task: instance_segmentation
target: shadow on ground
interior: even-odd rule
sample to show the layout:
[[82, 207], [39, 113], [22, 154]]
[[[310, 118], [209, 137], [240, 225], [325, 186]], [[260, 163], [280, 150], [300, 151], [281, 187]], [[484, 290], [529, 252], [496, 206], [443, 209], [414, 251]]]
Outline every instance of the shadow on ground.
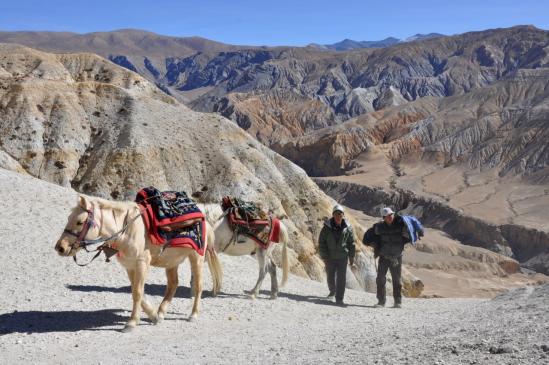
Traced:
[[[288, 298], [286, 299], [302, 302], [307, 302], [315, 304], [324, 305], [330, 305], [337, 306], [333, 299], [328, 299], [327, 297], [313, 296], [305, 296], [292, 293], [279, 292], [278, 295], [281, 298]], [[366, 305], [346, 304], [345, 307], [370, 307]], [[266, 295], [270, 295], [270, 291], [260, 290], [260, 294]]]
[[[128, 315], [119, 309], [105, 309], [94, 311], [15, 311], [11, 313], [0, 314], [0, 335], [16, 333], [37, 333], [60, 332], [74, 332], [82, 330], [102, 330], [101, 327], [110, 327], [115, 326], [122, 327], [128, 319]], [[124, 315], [118, 314], [123, 312]], [[107, 329], [112, 331], [112, 328]]]
[[[129, 286], [117, 287], [112, 287], [89, 285], [67, 285], [66, 287], [71, 290], [86, 292], [103, 292], [122, 293], [131, 295], [131, 289]], [[281, 298], [286, 298], [290, 300], [302, 302], [307, 302], [320, 305], [336, 305], [333, 300], [325, 297], [317, 296], [306, 296], [292, 293], [280, 292], [277, 294]], [[153, 284], [145, 285], [145, 294], [148, 296], [152, 296], [163, 297], [165, 289], [165, 285]], [[175, 295], [175, 298], [191, 298], [191, 287], [179, 286]], [[249, 300], [249, 296], [245, 294], [241, 294], [220, 292], [216, 297], [221, 298], [228, 297]], [[260, 290], [258, 299], [266, 299], [270, 300], [270, 291], [266, 290]], [[213, 296], [211, 291], [203, 291], [202, 298], [212, 298]], [[346, 307], [373, 307], [367, 305], [347, 304]]]
[[[66, 285], [67, 288], [74, 291], [91, 292], [106, 292], [131, 294], [131, 286], [115, 287], [111, 287], [91, 285]], [[148, 296], [156, 296], [162, 298], [164, 295], [166, 286], [158, 284], [145, 284], [145, 294]], [[190, 287], [183, 286], [179, 286], [175, 294], [174, 298], [191, 298], [191, 291]], [[229, 293], [219, 292], [217, 296], [220, 297], [246, 297], [242, 295]], [[202, 293], [202, 298], [208, 298], [213, 296], [211, 291], [203, 290]]]

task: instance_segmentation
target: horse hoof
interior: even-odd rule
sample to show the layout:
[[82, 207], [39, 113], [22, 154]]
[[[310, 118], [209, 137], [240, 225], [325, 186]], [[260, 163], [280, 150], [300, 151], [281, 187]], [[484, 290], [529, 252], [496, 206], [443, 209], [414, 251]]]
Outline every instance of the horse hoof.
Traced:
[[253, 290], [244, 290], [244, 293], [247, 294], [250, 299], [256, 299], [257, 296], [259, 294], [257, 293]]
[[154, 320], [153, 323], [156, 325], [162, 323], [164, 319], [164, 315], [158, 315], [155, 322]]
[[255, 300], [257, 296], [256, 294], [252, 292], [247, 292], [249, 293], [246, 293], [249, 299], [254, 300]]
[[148, 319], [152, 322], [151, 323], [155, 325], [158, 324], [159, 320], [160, 312], [158, 311], [154, 311], [152, 312], [148, 312], [147, 315]]
[[276, 300], [278, 297], [278, 295], [276, 294], [272, 294], [270, 297], [271, 300]]
[[195, 322], [197, 321], [197, 317], [192, 315], [188, 318], [188, 322]]
[[121, 332], [126, 333], [132, 332], [135, 328], [134, 326], [126, 325], [125, 325], [123, 329], [122, 328]]

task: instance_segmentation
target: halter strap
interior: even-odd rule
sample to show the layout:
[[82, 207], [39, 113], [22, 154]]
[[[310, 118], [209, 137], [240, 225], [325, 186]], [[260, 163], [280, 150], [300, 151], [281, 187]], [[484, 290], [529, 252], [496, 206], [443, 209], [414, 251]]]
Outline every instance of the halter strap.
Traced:
[[75, 237], [77, 237], [77, 239], [74, 244], [80, 244], [85, 241], [84, 239], [87, 234], [88, 234], [89, 230], [92, 226], [97, 228], [97, 223], [95, 222], [94, 217], [93, 208], [92, 210], [88, 209], [86, 209], [88, 215], [84, 224], [81, 231], [79, 233], [75, 233], [67, 229], [64, 230], [64, 232], [71, 235]]
[[[99, 237], [99, 238], [91, 240], [86, 240], [85, 238], [91, 227], [99, 227], [95, 220], [93, 210], [85, 209], [88, 214], [87, 218], [82, 229], [79, 233], [75, 233], [67, 229], [64, 230], [64, 232], [77, 238], [71, 246], [71, 249], [82, 247], [87, 252], [92, 252], [97, 251], [93, 258], [86, 264], [78, 264], [76, 257], [76, 253], [73, 258], [76, 264], [80, 266], [86, 266], [98, 257], [101, 252], [105, 252], [107, 262], [110, 262], [110, 258], [119, 251], [109, 246], [106, 242], [116, 239], [125, 232], [129, 225], [142, 216], [142, 212], [141, 212], [125, 223], [121, 230], [108, 237], [104, 238]], [[89, 251], [87, 247], [93, 245], [99, 244], [102, 243], [96, 250]]]

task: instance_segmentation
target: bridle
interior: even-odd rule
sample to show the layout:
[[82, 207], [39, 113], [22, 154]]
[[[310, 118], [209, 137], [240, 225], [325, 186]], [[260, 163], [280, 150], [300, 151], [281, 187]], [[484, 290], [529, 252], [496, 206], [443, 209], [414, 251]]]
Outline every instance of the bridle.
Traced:
[[[103, 238], [100, 237], [92, 240], [87, 240], [85, 239], [91, 227], [99, 227], [94, 217], [93, 210], [83, 208], [88, 214], [86, 220], [83, 225], [82, 229], [79, 233], [75, 233], [65, 228], [63, 233], [76, 237], [76, 240], [70, 246], [69, 254], [74, 250], [82, 248], [89, 253], [97, 251], [94, 257], [86, 264], [81, 264], [77, 263], [76, 252], [73, 258], [76, 264], [80, 266], [86, 266], [94, 260], [104, 251], [107, 257], [105, 261], [110, 262], [109, 258], [119, 251], [110, 246], [108, 242], [118, 238], [128, 227], [132, 223], [142, 215], [142, 212], [130, 220], [126, 222], [123, 228], [109, 237]], [[94, 250], [89, 250], [88, 246], [96, 245], [98, 244], [102, 244]]]
[[74, 243], [70, 244], [71, 252], [73, 249], [84, 248], [88, 253], [87, 246], [92, 245], [96, 240], [85, 240], [90, 228], [93, 227], [98, 227], [98, 226], [94, 218], [93, 210], [85, 209], [88, 214], [86, 219], [80, 232], [79, 233], [75, 233], [68, 229], [64, 229], [64, 233], [68, 234], [77, 238]]

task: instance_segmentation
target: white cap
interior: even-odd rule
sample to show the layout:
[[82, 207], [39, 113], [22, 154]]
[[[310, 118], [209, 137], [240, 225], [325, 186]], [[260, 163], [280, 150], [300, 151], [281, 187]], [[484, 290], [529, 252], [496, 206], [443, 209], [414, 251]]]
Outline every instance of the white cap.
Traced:
[[386, 207], [382, 209], [381, 212], [382, 217], [384, 217], [388, 215], [396, 213], [389, 207]]
[[332, 214], [336, 212], [336, 211], [340, 211], [340, 212], [344, 213], [344, 209], [342, 205], [337, 204], [333, 207]]

